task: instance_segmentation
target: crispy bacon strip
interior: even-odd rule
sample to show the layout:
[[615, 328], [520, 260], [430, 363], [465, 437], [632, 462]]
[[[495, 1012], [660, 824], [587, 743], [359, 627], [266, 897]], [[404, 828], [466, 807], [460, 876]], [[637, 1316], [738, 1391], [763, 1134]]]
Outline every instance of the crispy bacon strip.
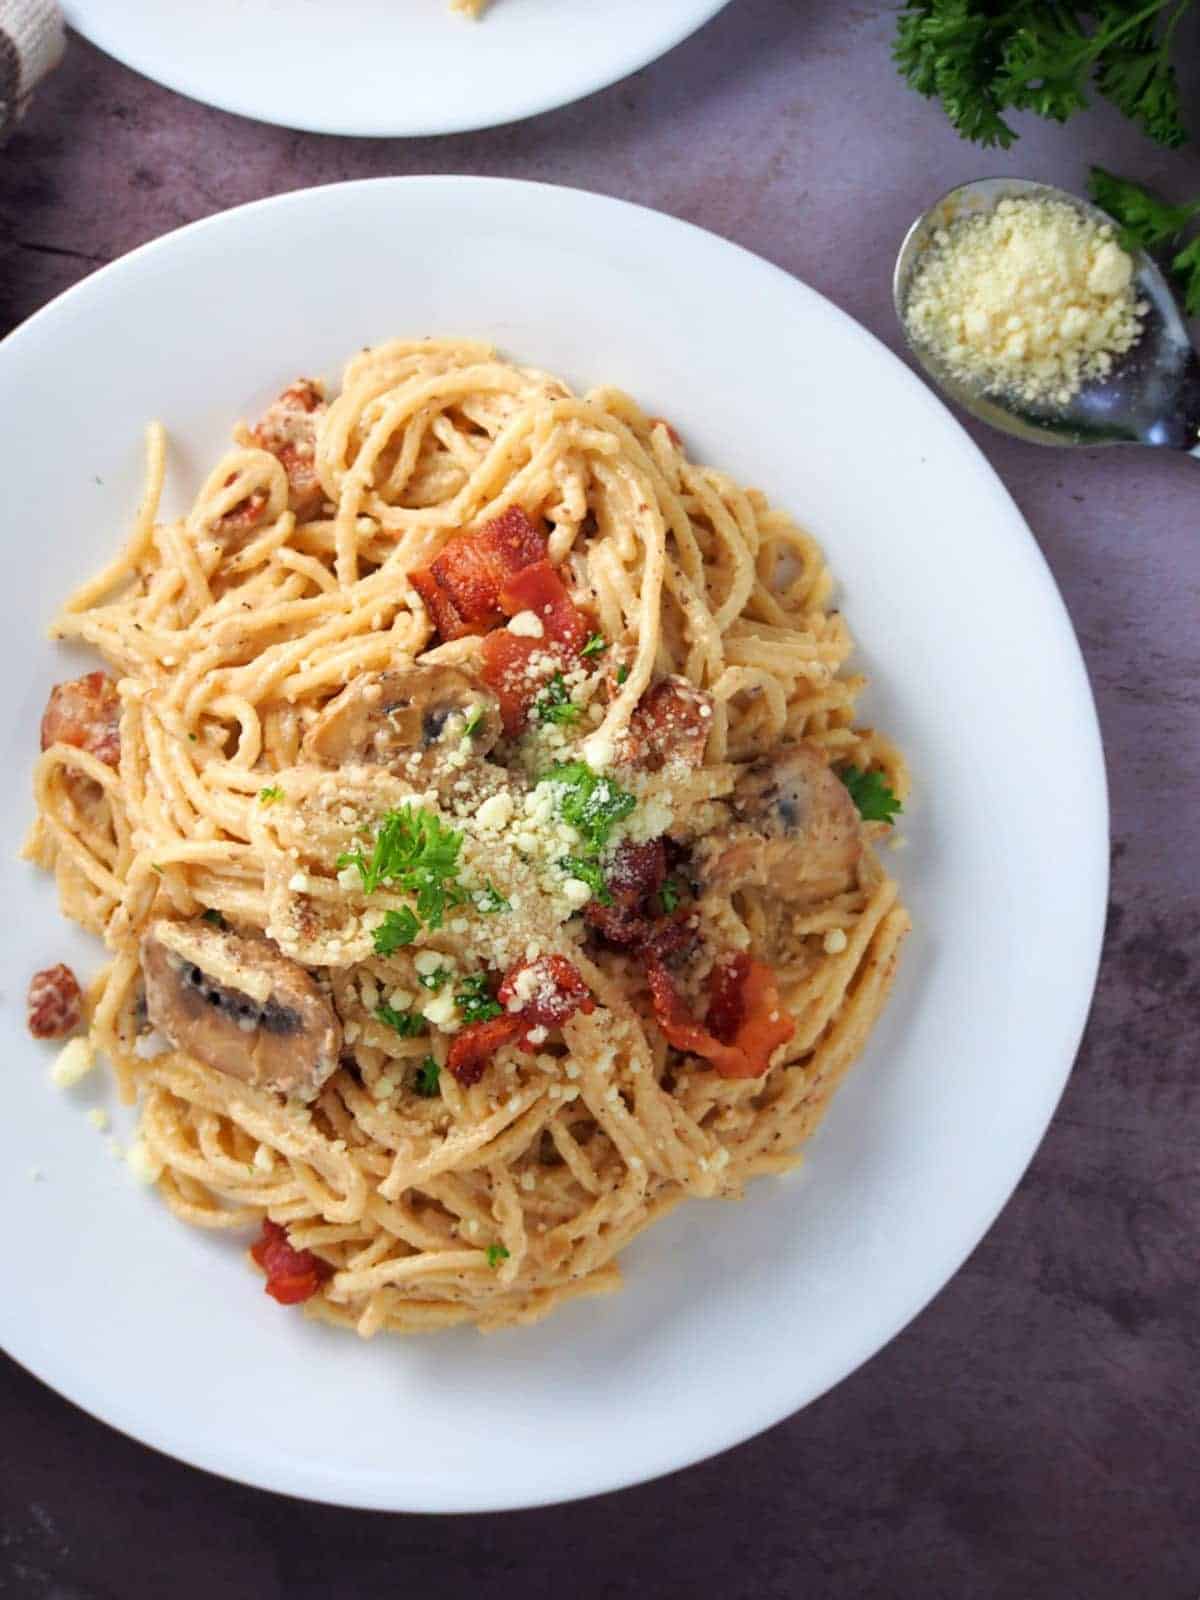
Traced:
[[642, 696], [630, 719], [627, 731], [618, 752], [620, 761], [646, 771], [659, 771], [667, 762], [681, 762], [689, 767], [702, 765], [712, 720], [712, 698], [683, 678], [673, 675], [653, 681]]
[[472, 634], [483, 634], [504, 620], [499, 597], [505, 583], [524, 568], [546, 560], [547, 548], [545, 535], [537, 529], [522, 508], [514, 506], [476, 531], [452, 537], [431, 564], [410, 574], [411, 581], [424, 601], [440, 637], [446, 641]]
[[613, 903], [607, 906], [594, 898], [584, 910], [585, 921], [609, 942], [623, 949], [638, 949], [648, 944], [654, 933], [654, 921], [649, 912], [647, 902], [661, 887], [666, 875], [667, 863], [665, 842], [661, 838], [640, 844], [625, 840], [616, 851], [606, 876], [607, 886]]
[[529, 610], [541, 620], [543, 631], [539, 638], [520, 637], [497, 627], [484, 639], [482, 677], [499, 697], [505, 732], [512, 737], [523, 729], [532, 706], [544, 686], [544, 676], [530, 670], [535, 657], [550, 655], [564, 667], [573, 664], [591, 632], [587, 616], [575, 605], [555, 568], [543, 559], [508, 578], [497, 599], [502, 613], [510, 617]]
[[82, 1014], [81, 990], [73, 971], [62, 963], [36, 973], [31, 980], [27, 996], [27, 1025], [32, 1036], [41, 1039], [55, 1039], [67, 1036], [79, 1025]]
[[448, 1057], [448, 1066], [455, 1079], [466, 1087], [478, 1083], [494, 1055], [507, 1044], [520, 1043], [527, 1051], [537, 1048], [528, 1037], [532, 1028], [559, 1028], [577, 1012], [587, 1015], [595, 1010], [595, 1000], [575, 966], [564, 956], [550, 955], [515, 964], [506, 974], [497, 993], [498, 1002], [507, 1007], [515, 1000], [523, 1000], [520, 1010], [467, 1026], [454, 1038]]
[[332, 1274], [333, 1267], [309, 1251], [297, 1251], [291, 1245], [285, 1228], [264, 1217], [260, 1238], [251, 1248], [250, 1254], [266, 1274], [265, 1292], [282, 1304], [288, 1305], [302, 1302], [312, 1297]]
[[[315, 469], [315, 448], [318, 419], [326, 409], [321, 386], [311, 379], [298, 378], [267, 409], [252, 431], [256, 445], [276, 456], [284, 469], [289, 483], [289, 507], [301, 523], [315, 516], [323, 502], [324, 494]], [[250, 510], [255, 497], [246, 502], [246, 514], [251, 524], [261, 512]], [[230, 516], [238, 515], [240, 506]]]
[[114, 680], [102, 671], [95, 671], [77, 679], [59, 683], [52, 688], [42, 720], [40, 734], [42, 751], [57, 743], [64, 743], [86, 750], [108, 765], [118, 767], [120, 758], [120, 721], [121, 705]]
[[[529, 995], [517, 1014], [528, 1027], [560, 1027], [577, 1011], [587, 1015], [595, 1010], [595, 1002], [588, 987], [575, 967], [567, 958], [559, 955], [550, 955], [515, 964], [505, 976], [497, 995], [498, 1001], [506, 1007], [528, 987]], [[532, 974], [532, 980], [519, 984], [523, 974]]]
[[518, 1015], [505, 1015], [469, 1025], [456, 1035], [451, 1045], [447, 1060], [448, 1070], [463, 1087], [469, 1087], [479, 1082], [495, 1054], [506, 1045], [513, 1042], [525, 1032], [526, 1024]]
[[653, 1006], [660, 1028], [673, 1047], [708, 1059], [722, 1077], [753, 1078], [767, 1072], [773, 1051], [792, 1037], [795, 1031], [795, 1020], [782, 1009], [773, 972], [769, 967], [740, 952], [717, 966], [708, 1016], [704, 1025], [692, 1017], [661, 957], [651, 952], [647, 967]]

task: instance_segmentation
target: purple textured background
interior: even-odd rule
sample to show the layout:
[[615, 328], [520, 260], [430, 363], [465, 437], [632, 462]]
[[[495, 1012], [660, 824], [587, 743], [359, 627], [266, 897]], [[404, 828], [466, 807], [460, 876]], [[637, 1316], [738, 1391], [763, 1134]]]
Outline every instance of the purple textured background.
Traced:
[[[1144, 452], [1047, 452], [975, 431], [1044, 547], [1083, 642], [1102, 718], [1113, 798], [1113, 898], [1097, 1003], [1063, 1106], [1018, 1194], [964, 1269], [905, 1334], [828, 1397], [741, 1449], [656, 1484], [560, 1510], [448, 1520], [377, 1516], [308, 1506], [219, 1481], [148, 1452], [73, 1409], [9, 1362], [0, 1368], [0, 1595], [42, 1600], [436, 1596], [573, 1591], [583, 1596], [959, 1600], [1126, 1600], [1131, 1584], [1149, 1600], [1196, 1600], [1200, 1592], [1200, 1486], [1196, 1273], [1200, 885], [1199, 476], [1196, 462]], [[341, 141], [263, 127], [184, 101], [120, 68], [77, 39], [0, 161], [0, 329], [7, 329], [92, 269], [170, 228], [242, 201], [310, 184], [389, 173], [469, 172], [534, 178], [604, 191], [651, 205], [728, 236], [797, 274], [896, 346], [888, 285], [895, 248], [911, 217], [949, 185], [991, 172], [1016, 172], [1080, 189], [1089, 160], [1156, 182], [1175, 200], [1200, 194], [1200, 156], [1162, 153], [1104, 108], [1056, 129], [1033, 123], [1010, 155], [961, 144], [935, 108], [904, 89], [888, 61], [894, 6], [826, 0], [736, 0], [697, 37], [633, 79], [571, 108], [492, 133], [408, 142]], [[1200, 30], [1193, 15], [1181, 44], [1200, 67]], [[1071, 775], [1046, 772], [1046, 804]], [[1029, 916], [1054, 884], [1029, 884]], [[1188, 103], [1200, 107], [1200, 71], [1192, 72]]]

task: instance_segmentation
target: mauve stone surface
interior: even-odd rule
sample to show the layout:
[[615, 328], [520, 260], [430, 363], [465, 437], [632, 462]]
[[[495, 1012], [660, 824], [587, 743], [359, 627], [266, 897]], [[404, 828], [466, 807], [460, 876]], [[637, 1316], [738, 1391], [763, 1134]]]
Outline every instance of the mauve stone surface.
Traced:
[[[1044, 452], [974, 430], [1036, 531], [1080, 633], [1100, 708], [1113, 795], [1113, 900], [1097, 1002], [1062, 1108], [1018, 1193], [964, 1269], [902, 1337], [830, 1395], [752, 1443], [665, 1481], [561, 1510], [449, 1520], [380, 1516], [309, 1506], [222, 1482], [155, 1455], [86, 1417], [9, 1363], [0, 1368], [0, 1594], [39, 1600], [126, 1600], [146, 1596], [308, 1600], [409, 1594], [447, 1600], [499, 1593], [780, 1600], [1127, 1600], [1196, 1600], [1200, 1592], [1196, 1243], [1200, 1206], [1197, 1118], [1200, 712], [1200, 475], [1195, 462], [1140, 452]], [[1058, 128], [1030, 125], [1011, 154], [984, 153], [959, 142], [936, 109], [904, 89], [888, 61], [894, 6], [818, 0], [736, 0], [705, 31], [635, 78], [573, 107], [494, 133], [407, 142], [340, 141], [263, 127], [187, 102], [122, 69], [77, 39], [0, 160], [0, 328], [19, 321], [93, 268], [170, 228], [238, 202], [305, 185], [384, 173], [469, 172], [527, 177], [611, 192], [687, 218], [736, 240], [812, 283], [895, 347], [889, 288], [893, 252], [910, 217], [949, 185], [990, 172], [1019, 172], [1079, 189], [1090, 160], [1160, 183], [1174, 200], [1200, 194], [1200, 156], [1159, 151], [1105, 108]], [[1184, 44], [1200, 65], [1200, 31], [1192, 17]], [[1054, 885], [1030, 884], [1030, 916]], [[1068, 775], [1045, 773], [1047, 805]]]

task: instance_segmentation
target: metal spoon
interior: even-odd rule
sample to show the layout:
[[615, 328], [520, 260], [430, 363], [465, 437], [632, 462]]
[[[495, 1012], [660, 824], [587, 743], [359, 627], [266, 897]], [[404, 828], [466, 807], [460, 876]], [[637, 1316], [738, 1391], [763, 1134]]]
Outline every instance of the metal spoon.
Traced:
[[1148, 305], [1141, 336], [1104, 377], [1085, 384], [1066, 404], [1029, 402], [1006, 394], [988, 393], [951, 375], [930, 351], [910, 337], [905, 313], [913, 271], [935, 231], [970, 213], [990, 210], [1003, 198], [1033, 195], [1066, 202], [1097, 221], [1114, 221], [1098, 208], [1066, 191], [1024, 179], [982, 179], [951, 190], [912, 224], [900, 248], [894, 272], [893, 293], [897, 315], [913, 352], [933, 381], [972, 415], [1018, 438], [1046, 445], [1140, 444], [1188, 451], [1200, 459], [1200, 360], [1192, 346], [1182, 314], [1160, 270], [1144, 251], [1134, 251], [1134, 293]]

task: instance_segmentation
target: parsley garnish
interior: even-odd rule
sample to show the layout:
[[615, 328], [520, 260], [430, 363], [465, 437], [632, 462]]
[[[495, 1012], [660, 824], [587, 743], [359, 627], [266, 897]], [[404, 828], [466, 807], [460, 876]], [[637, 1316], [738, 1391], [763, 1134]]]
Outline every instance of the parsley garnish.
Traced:
[[558, 813], [563, 820], [583, 834], [587, 855], [594, 858], [600, 854], [614, 826], [636, 807], [635, 796], [594, 771], [584, 761], [555, 764], [537, 783], [552, 783], [555, 787]]
[[623, 685], [628, 680], [630, 668], [626, 665], [621, 665], [618, 669], [616, 675], [616, 681], [618, 685]]
[[418, 974], [418, 982], [424, 988], [434, 993], [438, 993], [450, 976], [449, 970], [445, 968], [438, 968], [427, 974]]
[[385, 1003], [377, 1007], [375, 1013], [376, 1018], [397, 1033], [400, 1037], [407, 1038], [418, 1036], [424, 1032], [426, 1027], [425, 1019], [418, 1013], [409, 1010], [399, 1011]]
[[420, 931], [420, 923], [409, 906], [398, 911], [391, 909], [385, 912], [383, 922], [373, 930], [373, 943], [376, 954], [385, 957], [392, 955], [397, 949], [412, 944]]
[[477, 911], [482, 915], [490, 915], [511, 911], [511, 904], [495, 887], [489, 877], [482, 890], [475, 891], [472, 897]]
[[1008, 147], [1017, 136], [1003, 116], [1007, 111], [1028, 111], [1061, 122], [1088, 105], [1088, 88], [1093, 85], [1156, 141], [1171, 148], [1186, 142], [1172, 53], [1178, 23], [1194, 0], [1017, 0], [907, 0], [899, 20], [893, 54], [901, 72], [918, 94], [938, 99], [960, 135], [982, 144]]
[[496, 1269], [511, 1256], [507, 1248], [499, 1244], [492, 1244], [487, 1249], [486, 1255], [488, 1267]]
[[464, 740], [470, 740], [484, 721], [484, 710], [480, 707], [475, 707], [465, 723], [462, 736]]
[[593, 898], [603, 905], [607, 906], [613, 903], [612, 896], [608, 889], [602, 870], [596, 862], [575, 856], [568, 856], [560, 859], [559, 866], [572, 877], [586, 883], [592, 890]]
[[887, 783], [883, 773], [875, 769], [863, 771], [850, 764], [837, 769], [837, 774], [849, 792], [863, 820], [884, 822], [891, 825], [894, 815], [903, 810], [902, 805]]
[[493, 998], [487, 973], [481, 972], [464, 978], [460, 989], [455, 995], [455, 1000], [465, 1019], [469, 1023], [485, 1021], [504, 1014], [504, 1008]]
[[601, 633], [593, 633], [588, 639], [578, 654], [583, 658], [598, 656], [609, 648], [609, 643]]
[[540, 722], [568, 725], [577, 721], [581, 715], [581, 708], [572, 701], [562, 673], [557, 671], [535, 703], [534, 714]]
[[419, 1096], [430, 1098], [437, 1096], [440, 1092], [440, 1066], [433, 1056], [426, 1056], [414, 1073], [413, 1089]]
[[198, 742], [198, 735], [194, 732], [189, 732], [187, 735], [189, 742]]
[[1088, 190], [1090, 198], [1121, 226], [1120, 241], [1125, 248], [1142, 249], [1169, 257], [1168, 270], [1182, 294], [1188, 316], [1200, 315], [1200, 237], [1180, 248], [1180, 236], [1193, 217], [1200, 213], [1200, 199], [1178, 206], [1169, 205], [1138, 184], [1114, 175], [1098, 167], [1091, 167], [1089, 177]]
[[281, 787], [277, 786], [268, 786], [260, 789], [258, 796], [260, 803], [265, 804], [271, 804], [283, 798], [283, 791]]
[[214, 908], [207, 908], [202, 914], [202, 920], [211, 925], [223, 929], [227, 926], [225, 919], [221, 913]]
[[361, 847], [338, 856], [336, 863], [339, 870], [353, 866], [358, 870], [364, 894], [370, 895], [386, 882], [416, 896], [418, 915], [432, 928], [440, 927], [446, 906], [461, 904], [464, 896], [455, 883], [463, 834], [445, 826], [434, 814], [419, 808], [406, 807], [384, 814], [369, 855], [365, 856]]
[[664, 912], [669, 915], [674, 912], [680, 901], [683, 892], [676, 880], [667, 877], [660, 886], [658, 893]]

